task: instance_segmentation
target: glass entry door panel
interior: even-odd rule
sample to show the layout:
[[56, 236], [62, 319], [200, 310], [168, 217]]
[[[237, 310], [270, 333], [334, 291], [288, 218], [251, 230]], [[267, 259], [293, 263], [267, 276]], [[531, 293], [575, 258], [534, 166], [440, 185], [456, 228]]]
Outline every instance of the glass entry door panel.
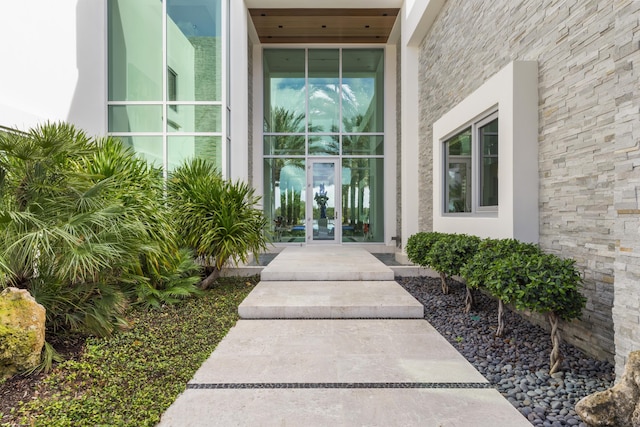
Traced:
[[336, 184], [340, 182], [337, 178], [338, 168], [338, 160], [310, 160], [308, 166], [308, 186], [307, 217], [307, 241], [335, 243], [339, 241], [341, 229], [335, 225], [340, 223], [340, 214], [336, 205], [340, 199], [339, 188]]

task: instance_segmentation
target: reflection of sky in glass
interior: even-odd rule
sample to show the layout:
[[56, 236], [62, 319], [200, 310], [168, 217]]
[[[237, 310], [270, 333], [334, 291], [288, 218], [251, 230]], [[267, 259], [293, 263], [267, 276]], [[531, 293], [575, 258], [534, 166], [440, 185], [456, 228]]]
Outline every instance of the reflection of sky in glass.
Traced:
[[[364, 78], [344, 78], [342, 85], [342, 106], [344, 118], [348, 119], [359, 114], [365, 115], [369, 109], [372, 101], [375, 88], [375, 78]], [[281, 107], [299, 114], [305, 112], [305, 78], [271, 78], [271, 108]], [[337, 84], [337, 79], [329, 78], [309, 78], [310, 91], [311, 112], [316, 114], [320, 113], [319, 107], [324, 104], [324, 108], [332, 106], [331, 110], [337, 107], [340, 99], [336, 96]]]
[[296, 114], [305, 113], [306, 110], [304, 97], [305, 95], [305, 82], [304, 78], [271, 78], [271, 102], [272, 108], [281, 107]]

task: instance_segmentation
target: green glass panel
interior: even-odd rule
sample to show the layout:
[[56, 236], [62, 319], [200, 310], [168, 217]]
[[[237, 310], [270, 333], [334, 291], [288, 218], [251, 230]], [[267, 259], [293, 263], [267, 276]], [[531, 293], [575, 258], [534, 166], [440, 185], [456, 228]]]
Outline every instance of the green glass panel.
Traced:
[[139, 157], [144, 159], [150, 163], [157, 167], [163, 167], [163, 142], [161, 136], [120, 136], [119, 138], [125, 146], [133, 149]]
[[471, 212], [471, 165], [470, 161], [449, 161], [447, 167], [446, 176], [447, 202], [445, 208], [445, 212], [452, 213]]
[[168, 99], [182, 101], [221, 101], [222, 63], [221, 34], [221, 0], [167, 0], [167, 61], [169, 78], [167, 79]]
[[263, 58], [264, 76], [264, 106], [265, 114], [264, 131], [282, 133], [304, 133], [306, 124], [305, 117], [306, 111], [305, 92], [305, 51], [301, 49], [265, 49]]
[[162, 132], [162, 105], [112, 105], [108, 107], [108, 132]]
[[380, 135], [379, 136], [357, 135], [343, 135], [343, 155], [384, 155], [384, 137]]
[[338, 155], [340, 150], [339, 149], [339, 139], [338, 135], [314, 135], [309, 137], [309, 155]]
[[479, 128], [480, 136], [480, 141], [482, 148], [482, 152], [484, 156], [491, 155], [498, 155], [498, 118], [485, 125]]
[[305, 242], [306, 182], [306, 172], [304, 159], [288, 158], [264, 159], [264, 194], [263, 199], [265, 214], [269, 221], [275, 242]]
[[264, 155], [305, 155], [305, 135], [276, 135], [274, 136], [264, 136]]
[[380, 242], [384, 241], [384, 158], [362, 158], [354, 159], [344, 158], [342, 164], [342, 242], [359, 242], [363, 241]]
[[221, 106], [217, 105], [168, 105], [167, 110], [167, 132], [221, 132]]
[[163, 76], [162, 43], [162, 2], [155, 0], [109, 0], [108, 5], [108, 95], [110, 101], [162, 101], [163, 93], [162, 80]]
[[480, 206], [498, 206], [498, 118], [479, 128], [481, 150], [482, 154], [482, 161], [480, 175]]
[[343, 53], [342, 66], [342, 117], [343, 131], [356, 133], [371, 132], [384, 132], [384, 55], [382, 49], [344, 49]]
[[480, 200], [480, 206], [498, 206], [498, 157], [488, 157], [483, 159], [482, 163], [480, 180], [481, 184], [480, 193], [481, 191]]
[[447, 146], [449, 155], [464, 156], [471, 156], [472, 151], [471, 148], [471, 128], [469, 128], [456, 135], [446, 141]]
[[332, 133], [340, 131], [340, 104], [339, 81], [339, 50], [335, 49], [315, 49], [309, 50], [308, 69], [308, 97], [309, 119], [308, 128], [309, 132], [313, 132]]
[[201, 158], [210, 161], [216, 166], [219, 171], [222, 171], [222, 144], [221, 137], [215, 136], [172, 136], [168, 137], [167, 150], [167, 162], [168, 170], [171, 171], [187, 160], [195, 158]]

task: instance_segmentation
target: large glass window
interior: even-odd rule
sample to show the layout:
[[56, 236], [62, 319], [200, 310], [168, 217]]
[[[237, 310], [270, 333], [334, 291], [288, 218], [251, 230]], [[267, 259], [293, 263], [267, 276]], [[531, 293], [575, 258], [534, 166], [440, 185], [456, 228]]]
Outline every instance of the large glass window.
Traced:
[[[328, 240], [341, 238], [342, 242], [380, 242], [384, 240], [383, 172], [384, 158], [384, 51], [380, 49], [265, 49], [263, 58], [264, 80], [264, 196], [266, 216], [272, 220], [277, 242], [303, 242], [307, 240]], [[306, 192], [309, 177], [304, 168], [334, 163], [332, 181], [343, 185], [327, 184], [328, 179], [321, 182], [330, 196], [324, 217], [315, 193], [321, 194], [320, 188]], [[313, 224], [305, 222], [305, 211], [310, 205], [312, 209]]]
[[[195, 157], [203, 157], [215, 163], [222, 172], [225, 163], [221, 144], [224, 120], [221, 95], [223, 62], [222, 57], [222, 0], [108, 0], [108, 54], [109, 132], [131, 146], [144, 158], [152, 158], [169, 172], [182, 161]], [[141, 141], [153, 141], [152, 148]]]
[[445, 213], [467, 213], [487, 211], [496, 211], [498, 204], [498, 119], [496, 113], [473, 124], [445, 141], [445, 175], [444, 179], [445, 191], [445, 198], [444, 202]]

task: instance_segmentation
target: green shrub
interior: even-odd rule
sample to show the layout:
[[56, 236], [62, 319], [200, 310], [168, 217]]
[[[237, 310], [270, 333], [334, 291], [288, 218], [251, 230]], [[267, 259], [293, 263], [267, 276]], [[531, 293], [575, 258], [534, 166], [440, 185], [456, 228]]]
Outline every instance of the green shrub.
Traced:
[[553, 254], [516, 252], [507, 257], [496, 260], [488, 270], [485, 285], [489, 292], [506, 303], [513, 304], [518, 310], [530, 310], [542, 313], [555, 312], [561, 319], [568, 320], [579, 317], [586, 301], [579, 291], [581, 279], [574, 266], [574, 261], [570, 259], [562, 259]]
[[443, 292], [448, 294], [448, 286], [446, 283], [446, 277], [460, 274], [461, 269], [468, 260], [470, 260], [476, 252], [481, 239], [476, 236], [472, 236], [464, 234], [445, 234], [433, 244], [426, 256], [426, 262], [435, 270], [440, 273]]
[[508, 256], [497, 260], [492, 264], [485, 279], [485, 285], [489, 292], [504, 302], [512, 304], [519, 310], [530, 310], [546, 314], [551, 326], [551, 338], [553, 347], [550, 359], [550, 373], [555, 372], [560, 366], [562, 359], [560, 348], [561, 343], [558, 326], [559, 319], [570, 320], [579, 317], [587, 301], [579, 292], [581, 278], [574, 265], [574, 261], [570, 259], [562, 259], [552, 254], [515, 252]]
[[202, 289], [206, 289], [212, 285], [219, 276], [222, 268], [229, 260], [246, 262], [250, 253], [256, 254], [266, 250], [267, 241], [266, 232], [267, 221], [262, 210], [257, 208], [259, 197], [254, 196], [254, 190], [245, 183], [228, 181], [223, 179], [212, 164], [200, 159], [195, 159], [180, 166], [172, 174], [167, 185], [168, 201], [177, 228], [185, 245], [192, 249], [211, 270], [210, 274], [199, 284]]
[[117, 184], [116, 180], [91, 176], [86, 169], [87, 160], [96, 150], [95, 143], [82, 132], [67, 124], [46, 124], [23, 134], [0, 134], [0, 258], [5, 266], [5, 275], [0, 287], [11, 286], [28, 289], [47, 310], [48, 329], [70, 328], [102, 335], [109, 334], [118, 325], [124, 323], [122, 315], [126, 302], [122, 283], [123, 275], [137, 259], [137, 250], [145, 239], [145, 225], [128, 215], [124, 206], [112, 196]]
[[476, 252], [460, 270], [461, 277], [465, 280], [467, 287], [473, 289], [477, 289], [483, 286], [487, 275], [491, 270], [494, 262], [509, 256], [514, 253], [531, 254], [539, 253], [540, 251], [536, 245], [528, 243], [524, 243], [514, 239], [488, 239], [480, 241]]
[[194, 284], [199, 279], [198, 268], [191, 256], [177, 245], [177, 235], [163, 201], [163, 180], [161, 171], [148, 165], [114, 139], [91, 139], [68, 123], [48, 124], [23, 133], [8, 133], [0, 135], [0, 289], [9, 286], [27, 289], [47, 309], [47, 326], [49, 333], [67, 329], [99, 335], [108, 335], [126, 323], [123, 312], [131, 300], [156, 304], [198, 291]]
[[407, 253], [409, 260], [415, 264], [425, 267], [429, 266], [427, 261], [427, 256], [433, 244], [446, 235], [445, 233], [435, 232], [419, 232], [409, 237], [406, 248]]
[[176, 300], [200, 292], [195, 285], [200, 279], [201, 268], [195, 261], [193, 253], [188, 248], [181, 248], [179, 243], [180, 237], [165, 200], [163, 170], [153, 166], [141, 159], [129, 148], [124, 147], [120, 141], [112, 138], [105, 138], [97, 141], [98, 148], [88, 160], [87, 169], [91, 174], [99, 179], [113, 179], [115, 183], [112, 197], [120, 201], [131, 219], [140, 221], [145, 225], [146, 237], [144, 244], [140, 245], [138, 254], [139, 262], [131, 265], [133, 270], [129, 271], [135, 285], [133, 289], [136, 301], [155, 306], [165, 303], [172, 303]]

